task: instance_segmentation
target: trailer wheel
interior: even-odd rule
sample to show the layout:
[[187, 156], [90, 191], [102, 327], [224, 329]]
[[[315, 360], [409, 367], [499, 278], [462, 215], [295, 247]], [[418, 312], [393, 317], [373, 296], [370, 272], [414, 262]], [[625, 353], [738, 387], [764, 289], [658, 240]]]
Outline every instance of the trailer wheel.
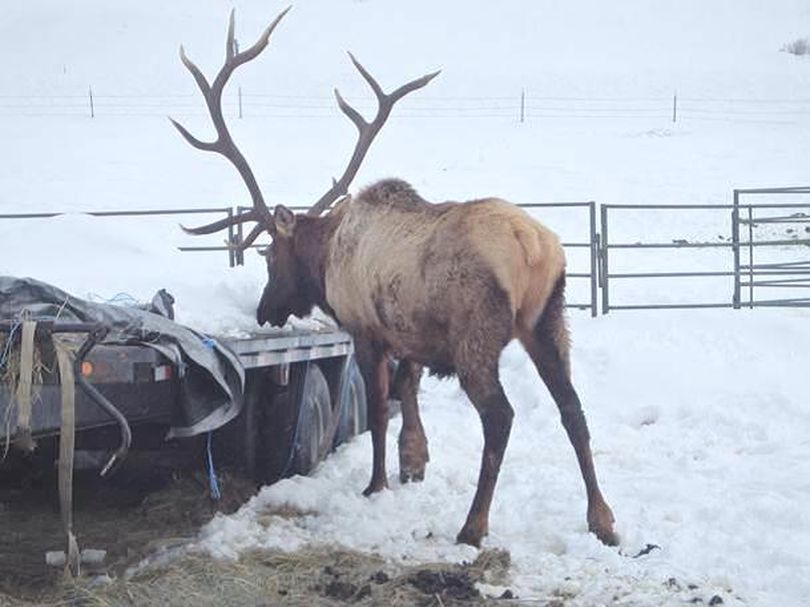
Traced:
[[340, 444], [365, 431], [368, 427], [367, 416], [367, 404], [364, 380], [355, 359], [351, 357], [347, 364], [340, 422], [335, 444]]
[[319, 456], [320, 446], [329, 425], [332, 413], [329, 386], [323, 373], [317, 365], [312, 363], [307, 365], [301, 393], [299, 419], [295, 442], [292, 446], [294, 450], [291, 470], [293, 474], [307, 474], [312, 471], [319, 462]]

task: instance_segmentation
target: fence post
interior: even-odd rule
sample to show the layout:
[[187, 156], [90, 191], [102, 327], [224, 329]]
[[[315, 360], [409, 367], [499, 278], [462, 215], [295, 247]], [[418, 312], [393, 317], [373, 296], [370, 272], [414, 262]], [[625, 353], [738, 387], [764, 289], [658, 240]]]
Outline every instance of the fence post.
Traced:
[[677, 119], [677, 91], [675, 91], [673, 96], [672, 123], [676, 123]]
[[599, 271], [598, 267], [599, 261], [599, 235], [596, 228], [596, 203], [590, 200], [589, 205], [590, 241], [590, 273], [591, 295], [591, 316], [596, 318], [597, 314], [598, 281]]
[[[240, 247], [236, 252], [236, 263], [240, 266], [244, 266], [244, 250]], [[241, 245], [244, 239], [243, 223], [239, 223], [236, 227], [237, 227], [237, 242]], [[242, 213], [242, 208], [238, 206], [236, 208], [236, 214], [238, 215]]]
[[732, 228], [732, 245], [734, 265], [734, 280], [733, 305], [733, 309], [740, 309], [741, 289], [740, 264], [739, 216], [739, 191], [735, 189], [733, 193]]
[[525, 99], [526, 97], [525, 88], [521, 90], [520, 105], [520, 123], [525, 123]]
[[609, 272], [608, 253], [609, 249], [608, 234], [608, 208], [605, 204], [600, 207], [601, 217], [601, 255], [600, 274], [602, 290], [602, 313], [607, 314], [610, 308], [609, 303]]
[[[233, 225], [232, 224], [228, 226], [228, 235], [227, 239], [229, 247], [228, 249], [229, 263], [229, 267], [233, 268], [236, 264], [236, 260], [235, 251], [233, 247], [235, 243], [235, 237]], [[233, 210], [229, 208], [227, 211], [227, 218], [230, 219], [233, 217]]]
[[753, 223], [753, 208], [749, 202], [748, 211], [748, 253], [749, 275], [749, 309], [754, 309], [754, 270]]
[[89, 90], [89, 96], [90, 114], [91, 118], [94, 118], [94, 102], [92, 88], [90, 85]]

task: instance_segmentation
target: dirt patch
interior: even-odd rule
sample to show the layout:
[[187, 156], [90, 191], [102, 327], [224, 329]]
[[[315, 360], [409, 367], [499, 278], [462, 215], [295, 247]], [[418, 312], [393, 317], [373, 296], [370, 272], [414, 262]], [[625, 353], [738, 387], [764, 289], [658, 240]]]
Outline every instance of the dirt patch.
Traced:
[[[135, 452], [128, 457], [123, 468], [108, 480], [100, 479], [96, 471], [77, 472], [74, 489], [74, 528], [81, 548], [102, 549], [107, 551], [103, 572], [114, 577], [122, 575], [125, 570], [148, 554], [187, 541], [217, 512], [233, 512], [256, 490], [253, 483], [227, 473], [221, 474], [222, 499], [216, 503], [209, 498], [207, 479], [198, 471], [199, 465], [180, 465], [178, 458], [184, 459], [188, 454], [163, 453], [159, 459]], [[51, 471], [35, 474], [4, 475], [0, 484], [0, 605], [14, 604], [11, 597], [36, 603], [53, 603], [64, 596], [60, 569], [45, 566], [46, 551], [65, 550], [65, 540], [60, 517], [55, 479]]]
[[[481, 595], [476, 584], [508, 585], [509, 553], [504, 551], [483, 551], [474, 563], [421, 565], [417, 567], [394, 566], [375, 556], [336, 549], [312, 549], [291, 553], [248, 551], [237, 562], [217, 561], [205, 555], [186, 552], [189, 541], [216, 512], [234, 512], [256, 490], [252, 482], [226, 472], [219, 474], [223, 497], [218, 503], [209, 499], [208, 480], [199, 470], [200, 453], [189, 449], [175, 454], [163, 450], [159, 459], [148, 453], [133, 453], [119, 472], [109, 480], [100, 480], [96, 471], [76, 473], [74, 526], [81, 547], [108, 550], [103, 566], [94, 571], [87, 569], [79, 580], [63, 580], [62, 570], [45, 566], [44, 552], [65, 548], [53, 471], [0, 477], [0, 607], [28, 607], [35, 605], [98, 607], [169, 605], [196, 607], [213, 605], [301, 606], [378, 605], [439, 607], [504, 604]], [[298, 517], [308, 513], [282, 508], [266, 512], [263, 523], [270, 526], [276, 516]], [[174, 555], [162, 563], [154, 557], [168, 550]]]

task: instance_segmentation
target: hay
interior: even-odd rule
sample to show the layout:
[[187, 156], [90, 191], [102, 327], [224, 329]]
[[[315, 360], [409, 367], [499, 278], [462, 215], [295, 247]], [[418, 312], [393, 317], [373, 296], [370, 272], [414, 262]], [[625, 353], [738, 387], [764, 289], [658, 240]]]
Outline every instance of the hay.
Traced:
[[[5, 392], [9, 405], [6, 409], [3, 419], [1, 421], [5, 438], [0, 455], [0, 464], [6, 459], [12, 442], [12, 438], [16, 431], [12, 426], [16, 421], [16, 415], [17, 407], [16, 396], [20, 380], [21, 354], [21, 344], [10, 335], [0, 333], [0, 354], [2, 358], [0, 366], [0, 391]], [[45, 374], [52, 372], [46, 364], [41, 349], [35, 340], [33, 354], [33, 382], [32, 405], [41, 402], [41, 388]]]
[[71, 588], [71, 596], [83, 605], [97, 607], [116, 607], [120, 605], [175, 605], [183, 607], [254, 605], [269, 606], [335, 607], [345, 605], [403, 607], [417, 605], [503, 605], [504, 601], [482, 598], [474, 586], [488, 574], [507, 566], [509, 555], [504, 551], [484, 551], [474, 563], [465, 565], [438, 563], [409, 567], [387, 563], [381, 557], [342, 549], [320, 547], [287, 553], [257, 549], [244, 553], [238, 561], [219, 561], [202, 554], [188, 554], [170, 563], [144, 570], [129, 579], [122, 579], [94, 588], [84, 579]]
[[262, 526], [266, 528], [272, 526], [276, 518], [280, 518], [288, 520], [300, 518], [308, 516], [312, 516], [317, 514], [315, 510], [302, 509], [290, 504], [284, 504], [277, 506], [270, 506], [263, 509], [257, 516], [257, 522]]

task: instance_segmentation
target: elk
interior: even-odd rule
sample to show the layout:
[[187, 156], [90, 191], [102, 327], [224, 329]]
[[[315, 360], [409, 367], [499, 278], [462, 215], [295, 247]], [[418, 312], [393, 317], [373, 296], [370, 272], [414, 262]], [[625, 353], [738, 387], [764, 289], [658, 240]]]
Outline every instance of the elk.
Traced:
[[576, 454], [586, 489], [588, 529], [607, 545], [616, 545], [612, 513], [599, 490], [589, 443], [589, 434], [580, 401], [570, 379], [569, 336], [564, 313], [565, 259], [558, 237], [519, 208], [498, 198], [432, 204], [401, 179], [386, 179], [370, 185], [354, 196], [347, 195], [348, 188], [371, 144], [398, 100], [428, 84], [439, 72], [424, 75], [386, 94], [371, 74], [350, 54], [351, 61], [375, 94], [379, 106], [375, 118], [369, 122], [334, 90], [338, 106], [357, 128], [359, 137], [345, 172], [305, 214], [296, 214], [281, 204], [269, 211], [253, 173], [228, 132], [221, 109], [221, 92], [235, 68], [259, 56], [287, 9], [273, 21], [252, 47], [238, 53], [234, 44], [234, 16], [231, 12], [224, 64], [211, 85], [180, 48], [181, 59], [203, 94], [218, 136], [213, 142], [201, 142], [173, 119], [172, 123], [194, 148], [221, 154], [235, 166], [250, 192], [254, 208], [238, 216], [186, 230], [193, 234], [209, 234], [248, 220], [256, 224], [238, 247], [244, 251], [264, 231], [273, 238], [265, 252], [268, 280], [257, 309], [257, 323], [283, 326], [290, 315], [306, 317], [317, 305], [354, 338], [356, 357], [365, 382], [373, 447], [372, 475], [365, 496], [387, 488], [385, 461], [390, 356], [402, 360], [396, 379], [402, 398], [403, 429], [400, 435], [400, 476], [403, 481], [422, 479], [428, 457], [427, 444], [415, 397], [423, 365], [439, 376], [455, 375], [479, 414], [483, 428], [484, 446], [476, 493], [457, 541], [478, 547], [488, 531], [489, 508], [512, 424], [513, 411], [500, 382], [498, 365], [500, 352], [515, 337], [521, 342], [557, 404], [564, 427]]

